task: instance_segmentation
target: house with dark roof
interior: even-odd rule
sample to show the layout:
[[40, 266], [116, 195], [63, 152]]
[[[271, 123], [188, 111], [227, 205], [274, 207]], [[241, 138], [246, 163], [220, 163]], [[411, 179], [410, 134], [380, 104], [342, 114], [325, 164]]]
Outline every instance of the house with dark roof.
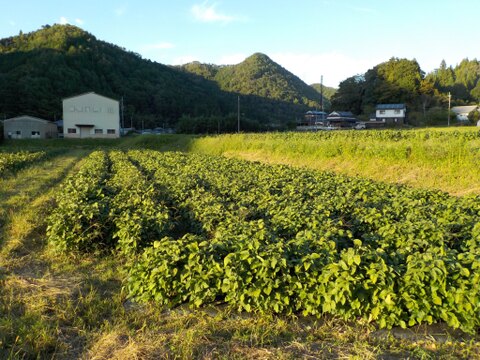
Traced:
[[333, 111], [328, 115], [327, 119], [328, 123], [337, 128], [352, 128], [356, 123], [358, 121], [352, 112], [346, 111]]
[[385, 123], [385, 124], [402, 125], [406, 123], [406, 108], [405, 104], [380, 104], [376, 106], [376, 120]]

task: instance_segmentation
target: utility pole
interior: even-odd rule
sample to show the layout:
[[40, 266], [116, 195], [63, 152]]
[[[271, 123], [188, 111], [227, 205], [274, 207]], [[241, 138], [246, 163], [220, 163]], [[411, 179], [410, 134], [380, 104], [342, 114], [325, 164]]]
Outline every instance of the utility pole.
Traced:
[[448, 128], [450, 125], [450, 115], [451, 99], [451, 94], [449, 91], [448, 96]]
[[120, 108], [121, 114], [121, 127], [123, 132], [125, 131], [124, 116], [124, 99], [122, 95], [121, 100]]
[[[321, 88], [320, 87], [321, 91], [320, 92], [321, 96], [321, 100], [320, 104], [321, 106], [321, 110], [322, 112], [324, 111], [323, 98], [323, 75], [321, 75], [321, 84], [320, 82]], [[322, 118], [323, 118], [323, 114], [322, 114]]]
[[237, 132], [240, 133], [240, 96], [238, 96], [237, 101], [237, 117], [238, 127]]

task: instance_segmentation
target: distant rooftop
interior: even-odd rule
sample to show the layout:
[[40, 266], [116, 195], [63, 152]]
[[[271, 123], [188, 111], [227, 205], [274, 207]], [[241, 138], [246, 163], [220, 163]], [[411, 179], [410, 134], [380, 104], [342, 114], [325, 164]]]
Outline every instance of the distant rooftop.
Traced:
[[328, 113], [321, 111], [307, 111], [306, 115], [325, 115]]
[[376, 107], [377, 110], [386, 110], [399, 109], [403, 109], [405, 108], [405, 104], [378, 104]]
[[467, 114], [477, 109], [479, 107], [475, 105], [470, 105], [472, 106], [456, 106], [451, 108], [451, 111], [457, 114]]

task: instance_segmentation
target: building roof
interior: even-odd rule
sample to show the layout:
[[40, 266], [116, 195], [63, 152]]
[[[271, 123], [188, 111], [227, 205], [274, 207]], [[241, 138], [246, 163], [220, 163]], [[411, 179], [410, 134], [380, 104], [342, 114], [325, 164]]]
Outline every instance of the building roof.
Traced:
[[348, 111], [334, 111], [327, 116], [330, 117], [338, 117], [353, 118], [354, 116], [352, 112]]
[[403, 109], [405, 108], [405, 104], [378, 104], [376, 107], [377, 110], [388, 110], [399, 109]]
[[308, 111], [307, 110], [306, 115], [325, 115], [328, 113], [321, 111]]
[[49, 123], [54, 124], [51, 121], [35, 117], [27, 115], [23, 115], [12, 118], [6, 119], [5, 118], [4, 122], [17, 121], [25, 120], [34, 121], [45, 123]]
[[103, 95], [98, 94], [94, 92], [86, 92], [84, 93], [83, 93], [76, 95], [64, 98], [63, 101], [68, 100], [74, 98], [75, 98], [86, 95], [93, 94], [97, 96], [98, 96], [114, 101], [118, 101], [116, 102], [120, 101]]
[[452, 109], [450, 110], [456, 114], [468, 114], [472, 111], [476, 110], [479, 107], [475, 105], [471, 106], [457, 106], [450, 108]]

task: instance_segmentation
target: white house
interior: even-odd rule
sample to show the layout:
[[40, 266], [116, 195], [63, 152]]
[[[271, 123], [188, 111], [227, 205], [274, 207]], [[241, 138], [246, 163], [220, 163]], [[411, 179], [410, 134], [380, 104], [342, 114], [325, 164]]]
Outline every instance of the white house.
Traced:
[[400, 125], [405, 123], [406, 115], [406, 108], [405, 104], [380, 104], [376, 106], [376, 120], [379, 121], [390, 124], [398, 124]]
[[50, 121], [26, 115], [16, 117], [3, 120], [4, 128], [4, 138], [9, 139], [38, 139], [57, 138], [57, 128], [56, 124]]
[[65, 138], [116, 138], [120, 137], [120, 112], [119, 101], [91, 92], [87, 93], [67, 98], [63, 100], [63, 129]]
[[468, 114], [478, 108], [476, 105], [472, 105], [474, 106], [456, 106], [451, 108], [451, 111], [455, 114], [458, 121], [468, 121]]

